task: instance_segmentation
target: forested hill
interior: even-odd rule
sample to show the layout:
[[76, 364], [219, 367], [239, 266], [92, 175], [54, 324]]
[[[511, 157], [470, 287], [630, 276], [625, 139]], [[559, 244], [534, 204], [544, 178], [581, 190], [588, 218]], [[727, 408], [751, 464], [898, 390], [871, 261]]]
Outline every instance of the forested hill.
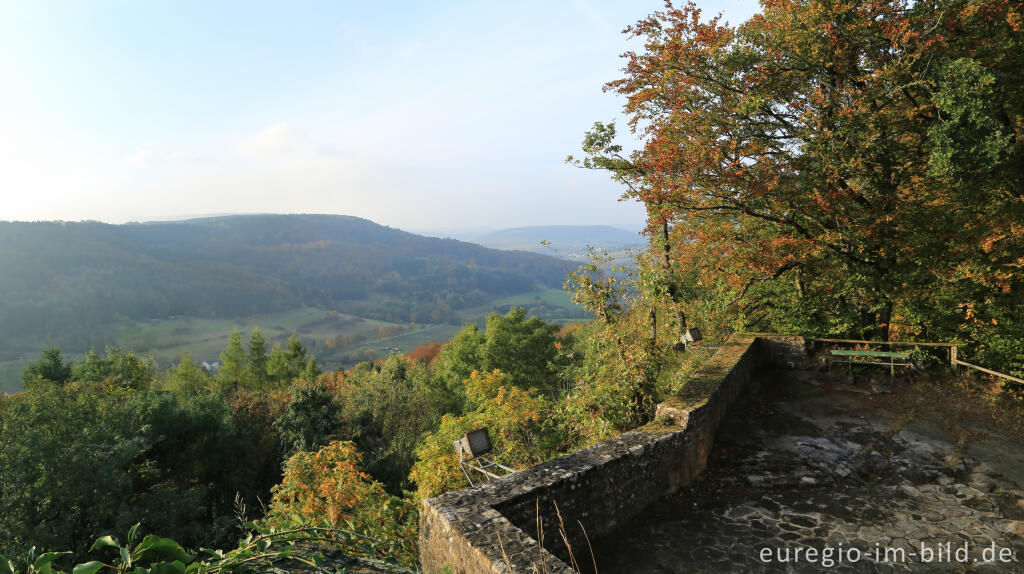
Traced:
[[428, 321], [434, 309], [443, 309], [442, 320], [457, 320], [453, 311], [500, 297], [558, 285], [565, 279], [565, 262], [541, 255], [495, 250], [460, 241], [419, 236], [354, 217], [326, 215], [246, 215], [171, 222], [113, 225], [95, 222], [0, 222], [0, 350], [6, 354], [36, 351], [37, 340], [70, 347], [99, 346], [103, 327], [124, 318], [139, 319], [184, 315], [202, 317], [236, 317], [308, 305], [393, 321]]

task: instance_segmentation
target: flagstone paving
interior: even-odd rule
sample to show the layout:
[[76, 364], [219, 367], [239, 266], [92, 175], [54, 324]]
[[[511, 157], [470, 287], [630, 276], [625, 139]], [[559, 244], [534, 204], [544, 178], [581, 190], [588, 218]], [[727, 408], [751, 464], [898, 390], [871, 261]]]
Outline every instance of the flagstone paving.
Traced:
[[[760, 377], [760, 390], [747, 402], [736, 407], [720, 431], [707, 470], [697, 484], [664, 500], [595, 545], [598, 570], [601, 574], [630, 573], [777, 572], [1024, 572], [1024, 496], [1024, 446], [991, 432], [965, 445], [943, 428], [944, 422], [920, 417], [910, 420], [893, 400], [864, 390], [886, 386], [884, 380], [853, 386], [835, 383], [824, 373], [782, 371]], [[914, 388], [904, 389], [899, 394], [913, 398]]]

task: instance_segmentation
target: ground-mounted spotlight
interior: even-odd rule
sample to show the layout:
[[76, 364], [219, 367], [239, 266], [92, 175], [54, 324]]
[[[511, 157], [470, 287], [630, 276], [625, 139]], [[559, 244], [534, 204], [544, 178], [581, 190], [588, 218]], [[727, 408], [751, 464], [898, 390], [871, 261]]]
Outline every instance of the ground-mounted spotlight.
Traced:
[[460, 439], [454, 441], [454, 445], [456, 453], [469, 455], [469, 458], [475, 458], [493, 451], [493, 446], [490, 440], [488, 428], [484, 427], [469, 432]]
[[[493, 445], [489, 436], [489, 432], [486, 426], [469, 432], [461, 438], [453, 441], [454, 450], [459, 456], [459, 465], [471, 486], [475, 484], [469, 470], [474, 470], [483, 474], [489, 479], [497, 478], [501, 476], [514, 473], [514, 470], [484, 456], [493, 451]], [[504, 472], [498, 475], [495, 470]]]

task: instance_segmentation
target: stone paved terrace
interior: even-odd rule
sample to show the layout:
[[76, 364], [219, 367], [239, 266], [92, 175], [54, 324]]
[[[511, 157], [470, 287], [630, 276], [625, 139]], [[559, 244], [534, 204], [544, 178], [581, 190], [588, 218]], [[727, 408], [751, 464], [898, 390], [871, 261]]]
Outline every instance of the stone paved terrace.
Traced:
[[[600, 573], [809, 572], [1024, 572], [1023, 562], [985, 564], [983, 550], [994, 545], [1024, 561], [1024, 446], [987, 429], [966, 442], [952, 436], [942, 420], [911, 414], [919, 402], [936, 400], [935, 385], [902, 383], [888, 388], [887, 376], [855, 385], [821, 372], [768, 370], [756, 377], [757, 388], [730, 412], [719, 431], [706, 473], [697, 482], [666, 498], [594, 544]], [[759, 553], [765, 548], [790, 550], [790, 563], [762, 563]], [[929, 564], [922, 561], [921, 545], [935, 551], [951, 542], [952, 556], [940, 564], [937, 553]], [[803, 553], [797, 562], [795, 549], [817, 548], [813, 561]], [[850, 548], [857, 548], [863, 556], [857, 564], [850, 564]], [[968, 549], [967, 563], [956, 563], [962, 556], [964, 543]], [[829, 547], [834, 565], [822, 561]], [[877, 544], [881, 561], [873, 560]]]

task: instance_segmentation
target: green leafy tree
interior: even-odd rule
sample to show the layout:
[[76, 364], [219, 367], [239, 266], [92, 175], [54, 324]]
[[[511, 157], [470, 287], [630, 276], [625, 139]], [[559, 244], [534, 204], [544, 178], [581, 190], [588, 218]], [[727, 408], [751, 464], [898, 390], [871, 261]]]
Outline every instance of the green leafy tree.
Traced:
[[462, 412], [465, 407], [466, 396], [464, 388], [464, 381], [468, 379], [472, 372], [482, 370], [484, 366], [484, 351], [485, 339], [476, 325], [472, 324], [466, 326], [455, 335], [441, 350], [437, 358], [433, 363], [438, 386], [447, 390], [453, 398], [452, 411], [458, 413]]
[[357, 444], [367, 457], [363, 468], [394, 493], [399, 493], [412, 487], [407, 475], [416, 459], [416, 448], [424, 433], [434, 429], [451, 400], [434, 392], [431, 369], [427, 365], [412, 363], [403, 356], [393, 355], [371, 371], [350, 377], [348, 382], [355, 389], [346, 405], [346, 417], [359, 425]]
[[248, 352], [248, 370], [250, 381], [255, 385], [257, 389], [266, 389], [269, 379], [268, 364], [269, 360], [266, 342], [257, 326], [253, 331], [250, 338]]
[[537, 317], [526, 318], [525, 308], [514, 307], [504, 316], [493, 313], [487, 317], [483, 355], [483, 368], [488, 371], [499, 370], [505, 373], [511, 383], [522, 388], [536, 388], [545, 394], [552, 395], [557, 391], [553, 362], [557, 353], [555, 336], [559, 329], [558, 325], [546, 323]]
[[298, 377], [307, 381], [314, 381], [324, 372], [320, 365], [316, 362], [315, 357], [309, 356], [300, 372], [298, 373]]
[[296, 375], [295, 371], [290, 363], [286, 352], [279, 344], [275, 344], [270, 351], [267, 363], [267, 373], [268, 379], [273, 386], [289, 383]]
[[301, 451], [314, 451], [334, 440], [344, 439], [345, 431], [341, 405], [326, 384], [320, 382], [299, 380], [290, 389], [291, 400], [285, 412], [274, 424], [286, 453], [290, 454]]
[[71, 379], [82, 382], [104, 382], [124, 388], [139, 389], [149, 388], [155, 377], [157, 370], [152, 358], [140, 359], [132, 351], [125, 351], [117, 347], [106, 347], [104, 356], [100, 357], [94, 350], [90, 349], [83, 359], [72, 364]]
[[23, 373], [23, 380], [26, 387], [32, 383], [40, 381], [47, 381], [59, 384], [67, 383], [71, 378], [71, 365], [65, 361], [60, 349], [56, 347], [48, 347], [42, 350], [41, 355], [38, 360], [28, 363]]
[[222, 388], [237, 390], [245, 385], [246, 379], [246, 356], [238, 330], [234, 329], [229, 337], [228, 346], [220, 353], [221, 364], [218, 370], [218, 377], [221, 382]]
[[291, 368], [297, 373], [300, 369], [304, 367], [307, 362], [307, 350], [299, 338], [293, 333], [289, 338], [286, 344], [287, 351], [286, 356]]
[[649, 300], [651, 291], [640, 288], [637, 271], [620, 267], [608, 269], [609, 257], [592, 252], [592, 261], [571, 273], [566, 283], [574, 301], [592, 311], [597, 318], [584, 332], [582, 345], [584, 360], [567, 366], [575, 383], [568, 407], [573, 413], [568, 417], [580, 433], [591, 442], [644, 424], [652, 418], [659, 397], [656, 380], [664, 363], [666, 348], [657, 344], [658, 337], [649, 321], [656, 313], [655, 303]]
[[178, 364], [175, 368], [171, 377], [171, 387], [179, 392], [190, 393], [194, 393], [202, 391], [206, 389], [208, 384], [208, 378], [205, 372], [196, 365], [192, 360], [189, 352], [186, 350]]
[[124, 531], [135, 521], [177, 538], [191, 546], [222, 542], [234, 532], [233, 500], [236, 492], [249, 493], [249, 487], [235, 481], [222, 453], [239, 451], [238, 435], [231, 427], [227, 405], [214, 396], [200, 395], [184, 398], [174, 394], [113, 389], [106, 383], [71, 382], [65, 385], [36, 385], [0, 404], [0, 551], [7, 556], [24, 556], [32, 546], [67, 549], [83, 558], [97, 531]]

